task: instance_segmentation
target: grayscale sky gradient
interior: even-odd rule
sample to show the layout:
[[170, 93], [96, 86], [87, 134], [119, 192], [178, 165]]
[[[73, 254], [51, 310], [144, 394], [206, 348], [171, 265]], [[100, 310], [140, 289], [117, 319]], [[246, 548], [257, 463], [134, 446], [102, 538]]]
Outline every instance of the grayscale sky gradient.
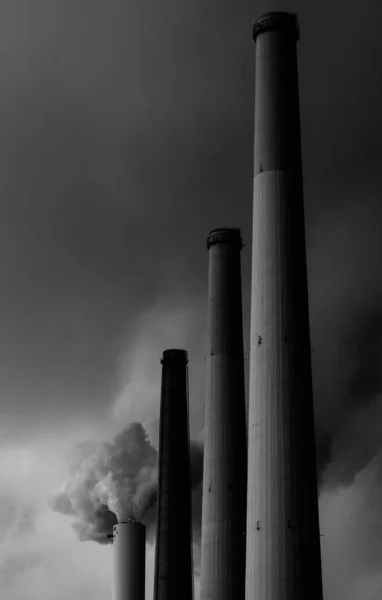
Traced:
[[[248, 351], [254, 88], [254, 46], [251, 29], [254, 19], [270, 9], [298, 11], [300, 24], [299, 63], [308, 260], [317, 436], [322, 484], [320, 501], [325, 600], [379, 600], [382, 595], [382, 437], [380, 423], [382, 408], [382, 234], [382, 69], [381, 2], [372, 0], [356, 4], [339, 0], [316, 0], [291, 2], [192, 0], [2, 0], [0, 7], [0, 394], [0, 595], [3, 600], [63, 600], [69, 597], [96, 600], [111, 598], [111, 548], [77, 540], [66, 516], [51, 512], [47, 502], [64, 478], [65, 454], [75, 440], [108, 438], [131, 420], [143, 420], [155, 442], [158, 410], [161, 352], [171, 345], [190, 351], [191, 436], [198, 437], [203, 429], [203, 405], [207, 267], [206, 236], [212, 227], [240, 226], [246, 245], [242, 253], [245, 342]], [[152, 598], [153, 549], [148, 550], [147, 600]]]

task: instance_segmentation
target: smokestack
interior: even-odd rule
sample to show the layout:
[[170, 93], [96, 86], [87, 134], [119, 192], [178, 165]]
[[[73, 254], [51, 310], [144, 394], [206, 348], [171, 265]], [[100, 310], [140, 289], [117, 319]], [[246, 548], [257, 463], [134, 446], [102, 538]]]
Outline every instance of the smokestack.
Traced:
[[162, 375], [159, 452], [158, 497], [156, 545], [154, 589], [154, 600], [192, 600], [193, 588], [192, 542], [190, 455], [188, 409], [188, 364], [187, 352], [183, 350], [165, 350], [161, 361], [162, 365]]
[[249, 416], [246, 600], [300, 600], [308, 598], [322, 600], [321, 568], [311, 364], [301, 156], [296, 41], [300, 38], [295, 14], [277, 12], [265, 14], [257, 20], [253, 29], [256, 51], [253, 242]]
[[243, 341], [240, 250], [243, 246], [240, 229], [225, 229], [211, 230], [207, 242], [209, 253], [208, 325], [208, 343], [204, 443], [204, 459], [201, 558], [200, 600], [243, 600], [245, 587], [245, 542], [247, 454]]
[[113, 541], [113, 600], [145, 600], [145, 570], [146, 534], [145, 527], [133, 518], [129, 518], [128, 522], [122, 522], [114, 526], [112, 535]]

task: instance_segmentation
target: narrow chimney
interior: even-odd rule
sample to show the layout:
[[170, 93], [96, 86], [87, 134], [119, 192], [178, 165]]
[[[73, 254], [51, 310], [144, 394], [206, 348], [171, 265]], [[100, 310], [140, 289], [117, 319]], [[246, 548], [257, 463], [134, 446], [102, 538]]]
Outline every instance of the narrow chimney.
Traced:
[[133, 518], [126, 522], [122, 522], [114, 526], [112, 538], [113, 538], [113, 600], [145, 600], [145, 564], [146, 542], [146, 531], [144, 526]]
[[208, 342], [204, 442], [204, 463], [202, 520], [200, 600], [244, 600], [245, 582], [245, 544], [247, 453], [245, 399], [240, 252], [243, 244], [240, 229], [215, 229], [209, 233], [207, 244], [209, 255], [208, 318]]
[[322, 588], [311, 364], [301, 153], [296, 43], [300, 34], [295, 14], [275, 12], [263, 15], [255, 22], [256, 60], [252, 287], [248, 470], [246, 589], [246, 600], [322, 600]]
[[192, 600], [193, 590], [191, 498], [190, 459], [188, 409], [188, 362], [187, 353], [183, 350], [165, 350], [161, 361], [162, 365], [162, 377], [160, 421], [158, 493], [157, 525], [154, 588], [154, 600]]

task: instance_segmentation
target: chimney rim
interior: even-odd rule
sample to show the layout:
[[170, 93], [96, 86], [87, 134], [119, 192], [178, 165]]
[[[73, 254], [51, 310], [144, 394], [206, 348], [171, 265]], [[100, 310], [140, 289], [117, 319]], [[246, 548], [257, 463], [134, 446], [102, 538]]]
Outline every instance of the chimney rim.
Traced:
[[229, 228], [217, 228], [210, 231], [207, 240], [207, 250], [213, 245], [221, 243], [229, 243], [233, 244], [237, 246], [241, 249], [243, 246], [243, 241], [241, 236], [241, 232], [240, 228], [236, 227]]
[[188, 363], [188, 353], [186, 350], [178, 349], [168, 349], [163, 351], [163, 355], [161, 359], [161, 363], [168, 362], [175, 362], [173, 361], [179, 362], [177, 361], [182, 362], [186, 364]]
[[113, 534], [107, 534], [113, 536], [120, 530], [121, 526], [127, 526], [146, 529], [145, 525], [139, 521], [137, 520], [135, 521], [121, 521], [114, 525], [113, 528]]
[[255, 42], [260, 34], [271, 31], [279, 31], [293, 36], [296, 42], [299, 40], [299, 27], [297, 13], [278, 11], [271, 12], [268, 12], [260, 16], [255, 22], [253, 26], [253, 38]]

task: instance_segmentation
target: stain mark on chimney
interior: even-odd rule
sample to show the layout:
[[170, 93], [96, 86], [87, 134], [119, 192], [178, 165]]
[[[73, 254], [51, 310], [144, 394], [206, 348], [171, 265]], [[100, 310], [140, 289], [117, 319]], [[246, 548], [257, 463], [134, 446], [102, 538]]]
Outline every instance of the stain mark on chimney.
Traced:
[[259, 530], [260, 530], [260, 521], [257, 521], [256, 529]]
[[212, 485], [212, 481], [210, 481], [208, 489], [208, 492], [211, 492]]
[[259, 172], [263, 172], [263, 164], [260, 164], [259, 168]]
[[284, 338], [285, 342], [289, 343], [289, 335], [287, 332], [284, 336]]
[[262, 343], [262, 339], [263, 339], [261, 335], [259, 335], [258, 338], [258, 345], [259, 347]]

